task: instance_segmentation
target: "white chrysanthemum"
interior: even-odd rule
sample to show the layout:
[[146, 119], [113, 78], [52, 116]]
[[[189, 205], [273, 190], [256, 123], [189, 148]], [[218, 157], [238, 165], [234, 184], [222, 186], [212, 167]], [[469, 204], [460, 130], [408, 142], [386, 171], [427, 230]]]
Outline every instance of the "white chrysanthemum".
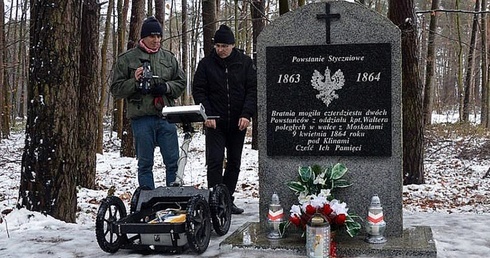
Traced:
[[330, 196], [330, 191], [332, 190], [328, 189], [321, 189], [319, 195], [317, 196], [321, 196], [327, 198]]
[[337, 215], [342, 214], [347, 214], [348, 209], [346, 206], [348, 205], [344, 202], [341, 202], [335, 199], [330, 202], [330, 206], [335, 214]]
[[310, 195], [306, 195], [308, 194], [304, 192], [301, 192], [298, 197], [298, 200], [300, 204], [302, 204], [309, 201], [310, 199]]
[[320, 208], [324, 206], [328, 202], [326, 198], [327, 197], [321, 196], [314, 196], [311, 200], [310, 202], [312, 206], [317, 207], [315, 208]]
[[301, 207], [298, 205], [292, 205], [290, 212], [291, 215], [289, 216], [293, 217], [294, 215], [301, 216]]
[[301, 205], [301, 209], [304, 211], [306, 211], [306, 207], [311, 204], [310, 203], [309, 201], [307, 202], [306, 202]]
[[313, 182], [314, 184], [325, 185], [326, 179], [325, 181], [324, 176], [318, 175], [320, 176], [317, 176]]

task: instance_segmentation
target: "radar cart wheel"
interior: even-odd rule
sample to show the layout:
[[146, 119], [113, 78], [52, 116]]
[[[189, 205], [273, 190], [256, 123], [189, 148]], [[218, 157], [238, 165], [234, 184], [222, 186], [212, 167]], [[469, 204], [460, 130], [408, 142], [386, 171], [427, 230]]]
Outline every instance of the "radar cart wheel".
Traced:
[[114, 253], [118, 251], [121, 245], [127, 241], [127, 235], [119, 233], [116, 229], [115, 222], [122, 218], [126, 217], [126, 212], [125, 207], [121, 199], [115, 196], [111, 196], [102, 200], [97, 214], [96, 221], [96, 238], [99, 245], [102, 250], [109, 253]]
[[186, 220], [186, 230], [187, 238], [190, 249], [195, 252], [199, 254], [203, 253], [207, 248], [210, 242], [211, 224], [209, 204], [202, 195], [194, 195], [188, 202]]
[[231, 206], [232, 202], [227, 187], [223, 184], [217, 184], [213, 189], [210, 194], [210, 202], [211, 216], [214, 229], [218, 235], [222, 236], [228, 233], [231, 223]]

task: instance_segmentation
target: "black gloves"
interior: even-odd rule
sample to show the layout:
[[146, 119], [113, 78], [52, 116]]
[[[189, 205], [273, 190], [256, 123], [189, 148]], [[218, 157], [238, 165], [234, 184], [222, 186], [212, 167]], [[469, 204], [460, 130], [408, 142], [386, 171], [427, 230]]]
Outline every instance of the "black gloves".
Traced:
[[144, 81], [145, 80], [141, 80], [137, 82], [136, 91], [139, 92], [140, 92], [145, 95], [149, 93], [150, 91], [150, 82], [148, 80]]
[[166, 94], [168, 89], [168, 85], [165, 83], [156, 83], [150, 90], [150, 94], [152, 94], [154, 96], [162, 96]]

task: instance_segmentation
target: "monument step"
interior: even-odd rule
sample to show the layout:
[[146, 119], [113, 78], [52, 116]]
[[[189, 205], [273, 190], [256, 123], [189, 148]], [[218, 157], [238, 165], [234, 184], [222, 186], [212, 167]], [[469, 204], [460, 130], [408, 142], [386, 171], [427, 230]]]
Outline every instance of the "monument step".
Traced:
[[[359, 236], [352, 238], [348, 236], [337, 236], [337, 257], [437, 257], [437, 252], [430, 227], [422, 226], [404, 229], [401, 237], [387, 237], [388, 241], [383, 244], [370, 244], [364, 241], [364, 236]], [[261, 228], [259, 222], [247, 222], [239, 228], [219, 245], [223, 255], [241, 253], [251, 255], [255, 257], [266, 257], [268, 258], [277, 257], [286, 258], [305, 257], [305, 241], [299, 233], [292, 233], [281, 239], [273, 240], [267, 238], [267, 232]]]

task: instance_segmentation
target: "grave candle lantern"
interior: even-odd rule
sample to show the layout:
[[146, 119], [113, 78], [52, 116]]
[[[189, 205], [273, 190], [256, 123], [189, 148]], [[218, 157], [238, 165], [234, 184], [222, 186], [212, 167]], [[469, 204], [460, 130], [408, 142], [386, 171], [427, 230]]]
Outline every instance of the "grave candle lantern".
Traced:
[[268, 224], [270, 231], [268, 235], [267, 234], [267, 238], [271, 239], [275, 239], [282, 238], [282, 234], [280, 230], [280, 225], [283, 221], [283, 209], [281, 205], [280, 206], [279, 196], [275, 193], [274, 193], [271, 198], [271, 202], [269, 205], [268, 220]]
[[374, 195], [371, 200], [371, 202], [368, 211], [368, 215], [366, 223], [366, 231], [367, 233], [366, 242], [373, 244], [379, 244], [384, 243], [388, 240], [384, 237], [384, 232], [386, 228], [386, 223], [383, 216], [383, 209], [381, 205], [380, 199], [378, 195]]
[[322, 258], [329, 257], [330, 253], [330, 225], [326, 219], [320, 214], [316, 212], [313, 216], [308, 223], [306, 229], [306, 250], [308, 258]]

